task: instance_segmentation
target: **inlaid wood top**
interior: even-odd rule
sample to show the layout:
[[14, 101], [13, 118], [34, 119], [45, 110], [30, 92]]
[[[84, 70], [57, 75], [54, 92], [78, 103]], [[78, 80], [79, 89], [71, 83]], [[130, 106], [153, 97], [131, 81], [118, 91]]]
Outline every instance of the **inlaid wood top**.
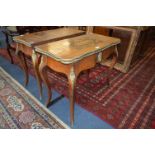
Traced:
[[32, 47], [32, 46], [41, 44], [46, 43], [52, 41], [54, 41], [67, 38], [74, 36], [85, 34], [85, 32], [84, 31], [68, 28], [59, 28], [59, 29], [43, 31], [38, 32], [34, 33], [27, 34], [14, 37], [13, 40], [18, 43], [21, 43], [27, 46]]
[[37, 46], [35, 48], [36, 51], [43, 54], [53, 58], [54, 59], [61, 62], [65, 64], [68, 64], [73, 63], [82, 59], [85, 57], [98, 53], [112, 46], [116, 45], [120, 43], [120, 39], [96, 34], [85, 34], [87, 35], [82, 35], [77, 37], [66, 39], [60, 41], [52, 42], [54, 43], [49, 43]]

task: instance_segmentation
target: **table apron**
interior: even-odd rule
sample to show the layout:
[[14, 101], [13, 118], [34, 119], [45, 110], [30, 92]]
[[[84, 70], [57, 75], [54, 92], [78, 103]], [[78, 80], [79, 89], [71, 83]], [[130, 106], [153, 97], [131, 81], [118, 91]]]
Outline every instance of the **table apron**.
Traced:
[[18, 44], [18, 51], [20, 51], [26, 55], [28, 56], [32, 56], [32, 51], [33, 51], [32, 47], [29, 47], [23, 44], [19, 43]]
[[44, 62], [46, 62], [46, 65], [53, 70], [60, 73], [63, 73], [68, 76], [70, 73], [72, 66], [74, 69], [74, 73], [75, 71], [76, 76], [78, 76], [80, 72], [94, 67], [96, 65], [97, 59], [97, 54], [90, 56], [79, 61], [75, 63], [71, 64], [64, 64], [53, 59], [49, 57], [45, 56], [43, 56], [44, 58]]

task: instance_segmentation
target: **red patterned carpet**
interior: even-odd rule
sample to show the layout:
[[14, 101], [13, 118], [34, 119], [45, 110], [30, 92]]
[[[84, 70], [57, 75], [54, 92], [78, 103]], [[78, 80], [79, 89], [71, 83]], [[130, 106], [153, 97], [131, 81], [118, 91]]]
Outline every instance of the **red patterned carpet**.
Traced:
[[[82, 73], [79, 78], [76, 89], [76, 102], [82, 107], [96, 115], [116, 128], [155, 128], [155, 47], [151, 46], [148, 50], [148, 54], [142, 59], [126, 74], [124, 74], [114, 69], [111, 78], [111, 86], [109, 89], [106, 85], [105, 80], [106, 74], [105, 72], [107, 68], [103, 66], [99, 65], [92, 69], [90, 73], [90, 77], [88, 79], [87, 73]], [[66, 77], [52, 71], [49, 71], [49, 75], [51, 83], [53, 89], [57, 90], [60, 93], [68, 97], [67, 81]], [[5, 50], [1, 50], [0, 55], [1, 55], [8, 59], [7, 54]], [[15, 64], [18, 64], [18, 61], [14, 55]], [[31, 68], [29, 73], [34, 74], [32, 68], [33, 67], [28, 67]], [[29, 66], [31, 66], [31, 61], [27, 59]]]

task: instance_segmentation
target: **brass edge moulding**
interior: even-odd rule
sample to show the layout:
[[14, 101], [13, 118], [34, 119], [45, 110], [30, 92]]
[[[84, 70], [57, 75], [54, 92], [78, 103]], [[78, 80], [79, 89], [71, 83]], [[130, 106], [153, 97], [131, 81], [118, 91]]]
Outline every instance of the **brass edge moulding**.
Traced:
[[15, 42], [23, 44], [29, 47], [35, 46], [43, 44], [50, 42], [53, 42], [53, 40], [60, 41], [58, 40], [70, 38], [82, 35], [86, 34], [85, 33], [85, 31], [81, 31], [79, 34], [77, 31], [77, 33], [69, 35], [56, 38], [54, 38], [47, 40], [42, 41], [34, 43], [35, 42], [31, 42], [29, 43], [21, 39], [16, 39], [16, 37], [13, 37], [13, 39]]
[[13, 36], [13, 40], [17, 43], [20, 43], [25, 45], [29, 47], [31, 47], [33, 43], [31, 44], [27, 43], [26, 41], [17, 39], [14, 37]]
[[85, 54], [83, 56], [74, 58], [75, 59], [63, 59], [59, 57], [56, 57], [56, 56], [52, 54], [47, 51], [46, 52], [41, 49], [37, 47], [35, 47], [35, 51], [44, 55], [48, 55], [47, 56], [52, 58], [64, 64], [69, 64], [74, 63], [81, 60], [82, 59], [86, 57], [90, 56], [94, 54], [96, 54], [103, 51], [104, 50], [116, 45], [120, 43], [120, 40], [118, 43], [112, 44], [104, 48], [98, 49]]

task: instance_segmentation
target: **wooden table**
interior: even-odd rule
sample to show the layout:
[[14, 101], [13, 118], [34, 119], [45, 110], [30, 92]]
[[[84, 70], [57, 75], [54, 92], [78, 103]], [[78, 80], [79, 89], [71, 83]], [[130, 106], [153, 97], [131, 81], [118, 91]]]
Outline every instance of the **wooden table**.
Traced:
[[[110, 70], [112, 69], [116, 62], [118, 54], [117, 53], [117, 46], [120, 42], [120, 39], [109, 37], [104, 36], [96, 34], [85, 34], [87, 35], [82, 35], [80, 36], [51, 43], [49, 43], [41, 45], [35, 47], [35, 51], [40, 54], [42, 54], [41, 62], [39, 68], [40, 74], [48, 90], [48, 98], [46, 104], [47, 105], [48, 105], [51, 99], [51, 88], [47, 77], [47, 73], [45, 69], [46, 66], [57, 72], [63, 73], [67, 76], [69, 84], [69, 88], [70, 108], [70, 119], [71, 125], [73, 125], [74, 119], [74, 92], [77, 76], [83, 71], [89, 69], [95, 66], [97, 62], [101, 63], [103, 59], [109, 57], [109, 55], [113, 54], [113, 60], [111, 64]], [[109, 48], [111, 48], [111, 50], [105, 50]], [[109, 81], [109, 76], [107, 77], [108, 81]]]
[[17, 43], [16, 47], [16, 51], [19, 57], [19, 60], [24, 71], [25, 77], [25, 87], [28, 83], [29, 78], [28, 73], [28, 68], [25, 59], [25, 55], [28, 56], [30, 56], [32, 59], [33, 64], [38, 84], [40, 95], [41, 98], [42, 94], [42, 87], [38, 70], [38, 63], [40, 60], [40, 56], [36, 55], [35, 51], [33, 49], [36, 45], [40, 45], [46, 43], [56, 41], [67, 38], [78, 36], [86, 33], [83, 31], [67, 28], [59, 28], [59, 29], [44, 31], [22, 35], [18, 36], [13, 38], [16, 43]]

